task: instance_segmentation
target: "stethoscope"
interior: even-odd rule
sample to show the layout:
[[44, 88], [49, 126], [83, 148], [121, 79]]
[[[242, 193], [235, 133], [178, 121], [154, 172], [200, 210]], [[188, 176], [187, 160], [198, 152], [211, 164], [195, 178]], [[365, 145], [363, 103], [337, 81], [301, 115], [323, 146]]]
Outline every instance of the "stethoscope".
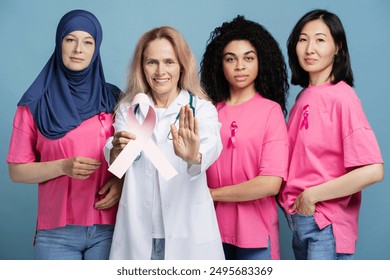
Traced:
[[[192, 93], [189, 93], [189, 104], [191, 111], [192, 109], [193, 115], [195, 118], [195, 108], [193, 104], [194, 96]], [[180, 117], [180, 110], [177, 115], [173, 124], [176, 125], [176, 124]], [[139, 104], [137, 104], [134, 108], [134, 114], [135, 116], [139, 109]], [[173, 140], [170, 129], [167, 137], [168, 140]], [[136, 157], [135, 161], [139, 160], [141, 156], [141, 153]]]

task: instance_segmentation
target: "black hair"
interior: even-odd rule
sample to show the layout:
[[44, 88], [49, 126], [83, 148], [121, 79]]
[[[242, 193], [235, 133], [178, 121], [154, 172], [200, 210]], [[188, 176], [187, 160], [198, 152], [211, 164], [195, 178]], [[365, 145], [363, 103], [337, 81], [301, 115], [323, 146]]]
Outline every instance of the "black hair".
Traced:
[[291, 83], [294, 85], [299, 85], [306, 88], [309, 84], [309, 74], [300, 66], [296, 51], [296, 46], [298, 42], [300, 34], [305, 25], [309, 22], [320, 19], [326, 24], [329, 29], [335, 43], [338, 48], [337, 56], [335, 55], [331, 75], [332, 78], [331, 83], [335, 84], [341, 81], [344, 81], [352, 87], [354, 79], [353, 75], [345, 32], [342, 24], [338, 16], [325, 10], [320, 9], [316, 9], [305, 14], [297, 23], [291, 32], [287, 42], [288, 57], [292, 75], [291, 78]]
[[201, 70], [200, 69], [201, 82], [206, 92], [214, 103], [227, 100], [230, 97], [229, 84], [224, 75], [222, 63], [223, 59], [223, 51], [227, 44], [235, 40], [246, 40], [250, 42], [256, 50], [259, 63], [257, 78], [255, 80], [255, 90], [265, 98], [272, 100], [278, 103], [286, 117], [287, 111], [286, 106], [287, 94], [289, 87], [287, 76], [286, 64], [283, 55], [277, 42], [267, 30], [261, 25], [253, 21], [248, 20], [239, 15], [230, 22], [224, 22], [221, 26], [216, 28], [211, 32], [204, 55], [200, 64]]

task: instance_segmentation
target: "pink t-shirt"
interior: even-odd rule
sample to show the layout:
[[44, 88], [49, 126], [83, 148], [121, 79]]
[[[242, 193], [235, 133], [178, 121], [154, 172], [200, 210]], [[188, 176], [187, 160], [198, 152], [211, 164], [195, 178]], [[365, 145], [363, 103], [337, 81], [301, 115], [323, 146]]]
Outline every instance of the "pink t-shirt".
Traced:
[[94, 204], [103, 197], [98, 196], [98, 190], [113, 176], [107, 171], [108, 167], [103, 155], [103, 149], [107, 138], [113, 134], [112, 119], [112, 114], [102, 113], [84, 121], [77, 127], [69, 132], [62, 138], [53, 140], [46, 138], [38, 131], [30, 111], [27, 106], [19, 106], [16, 112], [7, 160], [8, 163], [18, 163], [43, 162], [78, 156], [94, 158], [101, 160], [101, 165], [88, 179], [82, 180], [63, 176], [38, 184], [38, 204], [37, 229], [52, 229], [70, 224], [88, 226], [95, 224], [114, 224], [116, 215], [117, 207], [113, 207], [107, 210], [98, 210], [94, 208]]
[[[354, 167], [383, 162], [376, 138], [367, 120], [362, 108], [361, 103], [353, 89], [343, 81], [335, 85], [329, 83], [319, 86], [309, 87], [303, 91], [291, 110], [288, 125], [290, 152], [290, 163], [287, 182], [280, 192], [279, 201], [286, 212], [290, 209], [298, 195], [305, 189], [331, 180], [341, 176]], [[336, 244], [336, 253], [354, 253], [358, 234], [358, 217], [361, 201], [361, 192], [349, 196], [317, 203], [314, 217], [320, 229], [332, 223]]]
[[[261, 175], [268, 175], [286, 178], [288, 159], [287, 132], [285, 120], [279, 104], [264, 98], [257, 93], [253, 98], [239, 105], [229, 106], [222, 102], [216, 105], [219, 115], [219, 121], [222, 125], [221, 130], [221, 136], [223, 147], [221, 155], [207, 171], [208, 184], [210, 188], [215, 188], [238, 184], [249, 180]], [[215, 205], [222, 241], [243, 248], [267, 248], [269, 240], [271, 245], [271, 259], [280, 259], [279, 248], [279, 237], [278, 214], [276, 200], [274, 196], [245, 202], [216, 202]]]

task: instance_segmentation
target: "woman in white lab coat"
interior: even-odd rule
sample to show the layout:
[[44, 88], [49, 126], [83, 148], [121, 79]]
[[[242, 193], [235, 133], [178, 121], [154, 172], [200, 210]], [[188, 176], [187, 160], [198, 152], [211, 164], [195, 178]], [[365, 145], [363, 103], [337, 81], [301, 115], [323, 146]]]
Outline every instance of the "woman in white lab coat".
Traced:
[[131, 109], [140, 123], [145, 119], [148, 107], [142, 103], [138, 106], [129, 106], [137, 93], [145, 92], [156, 113], [156, 124], [151, 139], [178, 174], [166, 181], [142, 150], [139, 155], [127, 171], [125, 175], [123, 191], [119, 206], [110, 257], [116, 259], [224, 259], [223, 251], [214, 208], [207, 184], [205, 171], [218, 157], [222, 148], [219, 131], [220, 127], [216, 110], [203, 91], [199, 83], [194, 56], [182, 35], [172, 27], [164, 26], [147, 31], [138, 42], [131, 65], [127, 93], [117, 109], [114, 126], [116, 132], [113, 138], [107, 142], [105, 153], [107, 161], [111, 164], [127, 144], [137, 137], [127, 125], [127, 114]]

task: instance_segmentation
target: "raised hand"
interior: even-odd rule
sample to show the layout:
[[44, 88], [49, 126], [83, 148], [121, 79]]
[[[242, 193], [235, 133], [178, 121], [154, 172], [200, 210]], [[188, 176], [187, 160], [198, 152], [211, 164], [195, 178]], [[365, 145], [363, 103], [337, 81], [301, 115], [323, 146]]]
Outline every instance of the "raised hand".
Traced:
[[199, 153], [200, 141], [198, 125], [198, 120], [194, 117], [192, 109], [187, 105], [182, 107], [180, 111], [179, 126], [178, 130], [174, 124], [171, 125], [171, 131], [173, 142], [174, 151], [177, 156], [181, 158], [185, 161], [191, 164], [197, 163], [198, 165], [201, 161], [201, 157]]

